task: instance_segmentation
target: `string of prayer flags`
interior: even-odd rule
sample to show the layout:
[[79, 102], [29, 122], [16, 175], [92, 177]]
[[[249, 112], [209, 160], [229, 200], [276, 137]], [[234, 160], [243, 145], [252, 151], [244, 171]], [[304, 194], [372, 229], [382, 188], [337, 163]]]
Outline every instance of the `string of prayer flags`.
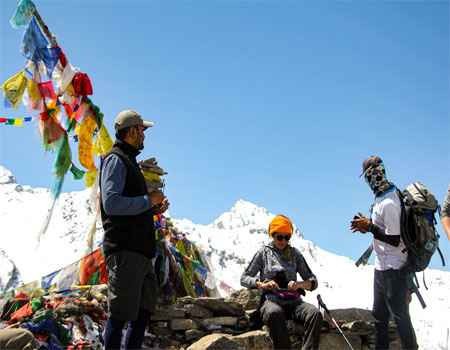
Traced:
[[6, 125], [15, 126], [19, 126], [17, 127], [23, 126], [24, 123], [27, 123], [32, 121], [36, 119], [32, 117], [26, 117], [10, 118], [0, 117], [0, 125]]
[[[92, 187], [92, 192], [96, 194], [96, 187], [98, 183], [97, 168], [95, 162], [95, 156], [104, 155], [111, 150], [113, 143], [107, 129], [103, 124], [103, 114], [98, 107], [87, 97], [93, 94], [93, 85], [88, 75], [70, 64], [63, 50], [58, 44], [55, 37], [50, 31], [32, 0], [18, 0], [17, 8], [9, 21], [14, 28], [24, 27], [21, 46], [21, 52], [27, 59], [24, 69], [5, 81], [0, 87], [3, 91], [5, 107], [18, 107], [22, 101], [29, 111], [38, 111], [39, 115], [35, 118], [28, 117], [18, 118], [6, 118], [0, 117], [0, 125], [20, 126], [35, 119], [39, 120], [39, 127], [45, 151], [54, 151], [56, 155], [53, 166], [53, 170], [56, 175], [51, 192], [53, 196], [50, 208], [38, 236], [38, 240], [47, 230], [58, 196], [60, 195], [65, 176], [69, 170], [76, 180], [83, 178], [87, 187]], [[78, 158], [84, 170], [79, 169], [72, 161], [69, 137], [76, 138], [78, 143]]]

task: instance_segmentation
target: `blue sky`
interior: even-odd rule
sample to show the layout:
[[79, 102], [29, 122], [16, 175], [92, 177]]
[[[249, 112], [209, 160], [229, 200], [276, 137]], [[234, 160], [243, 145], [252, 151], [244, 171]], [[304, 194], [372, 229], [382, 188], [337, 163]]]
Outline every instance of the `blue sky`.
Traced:
[[[390, 2], [198, 1], [141, 1], [35, 0], [37, 7], [71, 62], [90, 75], [94, 86], [93, 100], [104, 111], [106, 124], [111, 132], [115, 114], [122, 109], [134, 108], [157, 124], [147, 135], [144, 156], [156, 156], [169, 173], [166, 180], [172, 216], [189, 218], [198, 223], [208, 223], [241, 198], [292, 217], [307, 237], [326, 249], [355, 259], [370, 241], [369, 236], [356, 236], [348, 231], [348, 223], [356, 211], [367, 212], [373, 196], [359, 176], [362, 159], [376, 153], [384, 159], [390, 179], [401, 188], [415, 180], [423, 181], [441, 201], [450, 182], [449, 53], [449, 2]], [[43, 151], [35, 123], [22, 128], [0, 126], [0, 163], [12, 170], [20, 183], [46, 187], [51, 185], [53, 155]], [[20, 53], [22, 30], [13, 30], [8, 23], [17, 1], [3, 0], [0, 4], [0, 81], [4, 80], [22, 68], [26, 62]], [[83, 183], [68, 179], [63, 190], [83, 189]], [[0, 108], [0, 115], [23, 116], [26, 111]], [[450, 243], [443, 237], [441, 245], [450, 262]], [[439, 268], [440, 262], [434, 257], [433, 266]]]

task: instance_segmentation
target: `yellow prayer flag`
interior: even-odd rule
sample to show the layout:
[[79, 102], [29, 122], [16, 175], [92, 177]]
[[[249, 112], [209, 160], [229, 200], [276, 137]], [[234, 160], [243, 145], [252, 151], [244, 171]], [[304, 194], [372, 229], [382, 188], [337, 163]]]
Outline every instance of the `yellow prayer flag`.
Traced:
[[24, 93], [27, 86], [27, 79], [24, 71], [21, 71], [16, 74], [5, 81], [0, 87], [4, 92], [5, 97], [11, 104], [14, 108], [18, 107], [22, 99]]
[[93, 168], [95, 169], [90, 170], [86, 173], [84, 179], [86, 188], [87, 187], [91, 187], [95, 182], [97, 175], [97, 169]]
[[93, 134], [97, 124], [96, 123], [95, 118], [91, 115], [87, 115], [83, 120], [78, 130], [78, 144], [79, 160], [81, 165], [88, 170], [94, 170], [95, 168], [93, 149]]
[[32, 108], [35, 109], [39, 109], [42, 98], [39, 90], [38, 85], [34, 80], [30, 79], [29, 78], [27, 85], [27, 90], [29, 99], [31, 103]]
[[97, 138], [94, 145], [94, 154], [103, 156], [110, 152], [112, 148], [113, 144], [113, 142], [104, 124], [103, 123], [97, 135]]
[[157, 174], [150, 171], [142, 171], [143, 174], [145, 179], [149, 181], [158, 182], [160, 182], [161, 181], [161, 177]]
[[23, 126], [23, 120], [22, 118], [18, 118], [14, 120], [14, 124], [13, 124], [14, 126], [19, 127]]

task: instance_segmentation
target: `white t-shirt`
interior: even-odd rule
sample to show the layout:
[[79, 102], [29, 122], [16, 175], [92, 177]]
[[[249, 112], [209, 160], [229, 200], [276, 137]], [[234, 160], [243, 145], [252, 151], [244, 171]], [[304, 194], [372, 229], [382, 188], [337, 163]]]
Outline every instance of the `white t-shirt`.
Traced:
[[[376, 197], [372, 210], [372, 214], [371, 218], [373, 223], [374, 224], [384, 230], [386, 235], [400, 235], [401, 204], [395, 188], [380, 196]], [[391, 245], [373, 238], [373, 247], [376, 254], [375, 261], [375, 269], [383, 271], [390, 269], [399, 269], [403, 266], [407, 259], [407, 252], [403, 252], [401, 251], [406, 248], [401, 238], [399, 246], [395, 247]]]

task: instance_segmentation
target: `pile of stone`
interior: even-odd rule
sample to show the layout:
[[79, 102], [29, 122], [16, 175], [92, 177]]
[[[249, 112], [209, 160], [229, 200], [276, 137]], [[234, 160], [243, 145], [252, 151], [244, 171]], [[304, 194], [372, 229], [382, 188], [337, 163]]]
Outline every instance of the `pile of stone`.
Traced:
[[[232, 350], [245, 349], [271, 349], [272, 345], [267, 328], [255, 321], [255, 311], [258, 307], [261, 295], [259, 291], [243, 289], [233, 294], [228, 299], [207, 297], [199, 298], [185, 297], [179, 298], [175, 304], [166, 306], [160, 306], [152, 317], [150, 331], [146, 336], [146, 346], [150, 348], [200, 350], [228, 349]], [[357, 309], [349, 309], [331, 310], [332, 315], [344, 331], [353, 348], [363, 350], [374, 349], [374, 320], [369, 310]], [[345, 340], [334, 327], [331, 321], [325, 318], [322, 329], [320, 349], [334, 350], [349, 349]], [[301, 348], [303, 329], [299, 324], [289, 320], [288, 328], [293, 348]], [[394, 324], [390, 325], [391, 349], [401, 349]]]
[[222, 298], [212, 298], [208, 297], [194, 298], [188, 296], [177, 299], [176, 304], [159, 307], [151, 317], [150, 332], [146, 338], [146, 346], [151, 347], [157, 347], [167, 349], [197, 349], [228, 348], [224, 343], [240, 344], [240, 348], [266, 349], [271, 347], [271, 342], [266, 332], [262, 331], [250, 331], [249, 318], [242, 305], [233, 300], [226, 300]]

